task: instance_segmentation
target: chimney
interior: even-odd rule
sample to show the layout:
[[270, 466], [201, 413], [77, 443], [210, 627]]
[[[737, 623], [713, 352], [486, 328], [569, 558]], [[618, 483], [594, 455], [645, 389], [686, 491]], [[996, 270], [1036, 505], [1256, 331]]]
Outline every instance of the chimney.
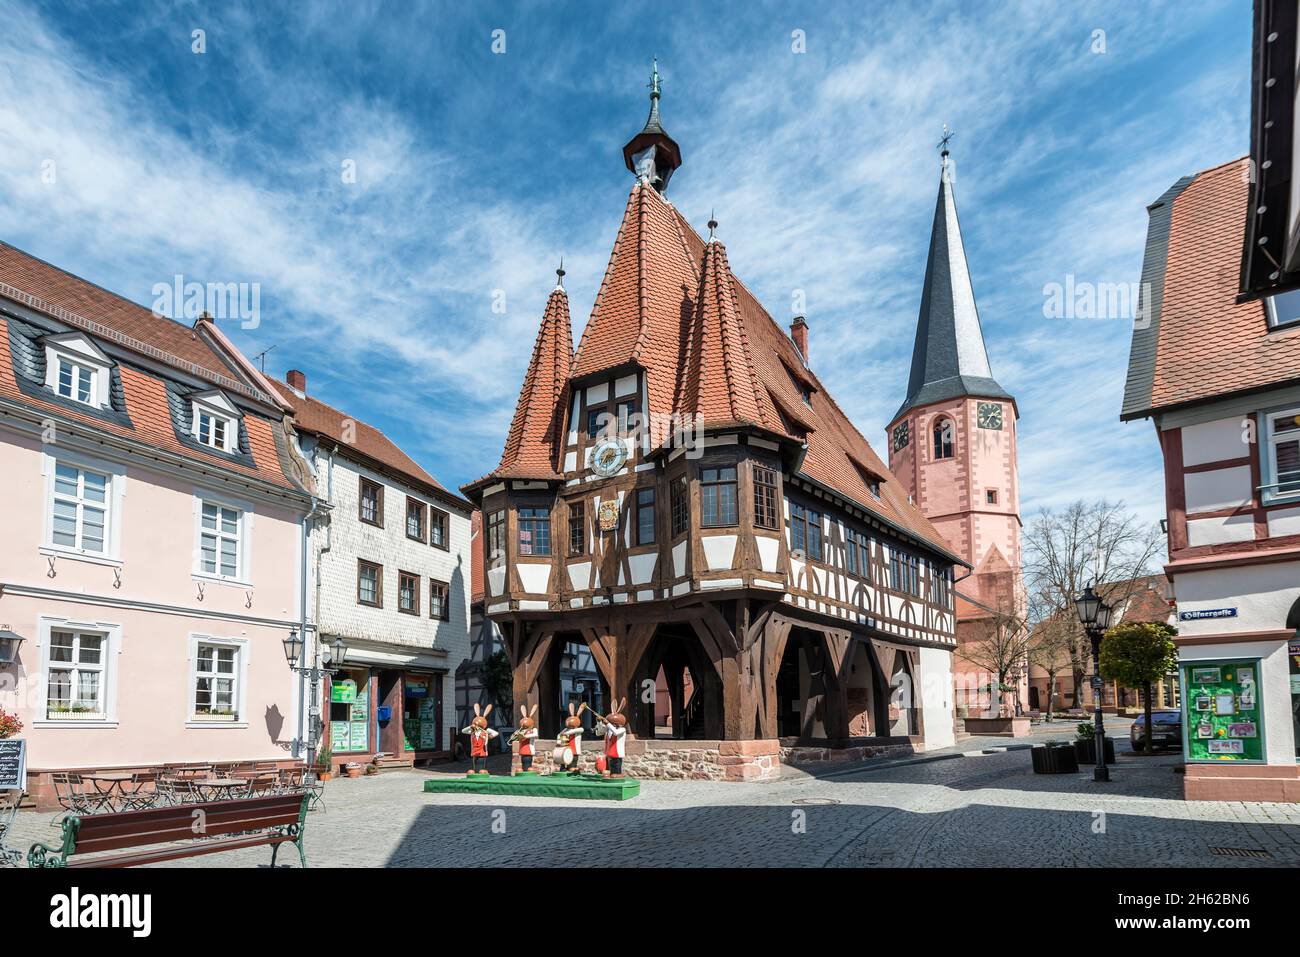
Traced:
[[796, 346], [805, 364], [809, 362], [808, 330], [808, 326], [803, 316], [796, 316], [790, 325], [790, 335]]
[[306, 396], [306, 377], [304, 372], [295, 369], [287, 371], [286, 380], [291, 389], [303, 396]]

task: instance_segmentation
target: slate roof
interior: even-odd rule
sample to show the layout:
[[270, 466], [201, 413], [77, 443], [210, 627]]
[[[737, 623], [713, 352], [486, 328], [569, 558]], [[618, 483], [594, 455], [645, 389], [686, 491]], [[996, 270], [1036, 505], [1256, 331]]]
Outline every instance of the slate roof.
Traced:
[[1248, 158], [1242, 158], [1201, 172], [1179, 181], [1151, 207], [1142, 280], [1149, 290], [1133, 334], [1122, 419], [1142, 418], [1156, 411], [1300, 381], [1300, 328], [1268, 330], [1265, 299], [1237, 302], [1241, 249], [1249, 193]]
[[951, 177], [944, 166], [940, 177], [906, 399], [892, 418], [894, 422], [913, 408], [964, 396], [1013, 399], [995, 380], [989, 364], [952, 191]]
[[[648, 410], [653, 413], [700, 411], [708, 428], [736, 425], [755, 427], [790, 443], [808, 442], [800, 473], [949, 556], [952, 551], [936, 528], [911, 504], [887, 468], [805, 362], [795, 346], [729, 266], [722, 243], [706, 243], [674, 207], [651, 186], [639, 182], [632, 187], [604, 277], [571, 369], [575, 381], [636, 368], [645, 369]], [[546, 431], [551, 415], [527, 417], [527, 443], [544, 453], [550, 468], [558, 468], [561, 431]], [[532, 396], [538, 381], [549, 382], [553, 366], [537, 367], [539, 355], [551, 354], [535, 348], [523, 391]], [[544, 321], [538, 344], [553, 341]], [[879, 480], [879, 498], [870, 486]]]

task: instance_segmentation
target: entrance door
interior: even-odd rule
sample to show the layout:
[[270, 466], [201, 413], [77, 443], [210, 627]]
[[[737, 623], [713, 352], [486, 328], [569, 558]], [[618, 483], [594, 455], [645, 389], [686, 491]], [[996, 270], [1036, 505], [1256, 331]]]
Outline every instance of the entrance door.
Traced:
[[407, 673], [404, 678], [403, 719], [404, 750], [409, 751], [430, 751], [441, 750], [446, 747], [442, 718], [442, 677], [436, 675]]

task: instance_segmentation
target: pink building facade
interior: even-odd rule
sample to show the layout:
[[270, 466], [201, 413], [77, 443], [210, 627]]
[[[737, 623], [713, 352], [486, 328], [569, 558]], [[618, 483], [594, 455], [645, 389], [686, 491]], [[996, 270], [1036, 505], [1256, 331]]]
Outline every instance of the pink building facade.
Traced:
[[0, 244], [0, 490], [3, 494], [5, 548], [0, 551], [0, 626], [23, 639], [14, 662], [0, 665], [0, 706], [22, 719], [28, 752], [28, 790], [42, 806], [51, 803], [52, 771], [93, 769], [136, 770], [164, 763], [291, 759], [291, 741], [298, 736], [298, 681], [286, 663], [281, 640], [300, 623], [303, 524], [313, 502], [295, 455], [284, 402], [207, 318], [189, 326], [174, 322]]

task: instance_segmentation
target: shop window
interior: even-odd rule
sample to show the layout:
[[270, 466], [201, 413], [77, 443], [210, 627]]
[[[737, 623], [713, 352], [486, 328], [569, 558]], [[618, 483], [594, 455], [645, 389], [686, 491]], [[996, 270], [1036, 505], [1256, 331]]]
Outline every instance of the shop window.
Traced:
[[441, 677], [432, 675], [408, 673], [404, 679], [403, 710], [403, 729], [405, 749], [409, 751], [422, 750], [443, 750], [446, 746], [442, 729], [441, 706]]
[[330, 748], [333, 753], [367, 753], [371, 751], [369, 675], [365, 670], [345, 669], [337, 674], [330, 688]]

